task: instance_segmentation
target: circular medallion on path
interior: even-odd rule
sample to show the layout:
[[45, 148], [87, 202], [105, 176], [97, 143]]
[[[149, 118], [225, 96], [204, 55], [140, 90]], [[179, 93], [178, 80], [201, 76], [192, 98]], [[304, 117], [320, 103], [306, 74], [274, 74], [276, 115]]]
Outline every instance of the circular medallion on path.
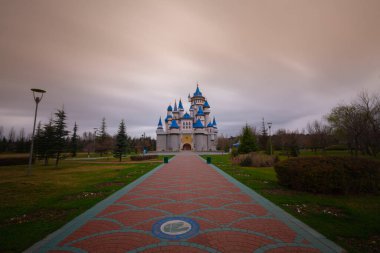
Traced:
[[157, 237], [165, 239], [174, 240], [186, 239], [195, 235], [199, 232], [199, 226], [197, 222], [189, 218], [185, 217], [170, 217], [161, 220], [155, 223], [152, 228], [152, 233]]

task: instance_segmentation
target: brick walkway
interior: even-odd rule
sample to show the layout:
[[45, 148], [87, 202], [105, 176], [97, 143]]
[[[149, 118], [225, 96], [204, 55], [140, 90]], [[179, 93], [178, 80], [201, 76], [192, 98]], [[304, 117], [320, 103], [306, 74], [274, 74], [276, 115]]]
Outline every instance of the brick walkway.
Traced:
[[233, 179], [215, 167], [208, 165], [193, 153], [181, 153], [165, 165], [161, 165], [153, 171], [103, 201], [29, 249], [28, 252], [164, 252], [253, 252], [257, 253], [268, 252], [343, 252], [341, 248], [286, 213], [259, 195]]

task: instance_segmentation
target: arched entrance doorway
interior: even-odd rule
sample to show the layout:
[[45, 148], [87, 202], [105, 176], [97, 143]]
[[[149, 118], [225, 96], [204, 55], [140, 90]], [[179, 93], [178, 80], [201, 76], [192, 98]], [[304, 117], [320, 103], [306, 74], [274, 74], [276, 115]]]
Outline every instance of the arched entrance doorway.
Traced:
[[183, 145], [183, 150], [191, 150], [191, 145], [187, 143]]

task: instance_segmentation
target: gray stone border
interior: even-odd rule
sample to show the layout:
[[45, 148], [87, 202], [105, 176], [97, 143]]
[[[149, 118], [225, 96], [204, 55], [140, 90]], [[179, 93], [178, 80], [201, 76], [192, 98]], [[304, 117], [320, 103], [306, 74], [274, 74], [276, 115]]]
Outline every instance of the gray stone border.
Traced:
[[219, 173], [223, 176], [229, 181], [241, 189], [245, 193], [251, 197], [268, 210], [276, 217], [282, 221], [292, 229], [309, 241], [322, 252], [327, 253], [346, 252], [343, 248], [338, 245], [310, 227], [271, 202], [267, 199], [260, 195], [250, 188], [240, 182], [222, 170], [213, 164], [207, 164], [206, 160], [198, 155], [198, 157], [202, 160], [208, 165]]

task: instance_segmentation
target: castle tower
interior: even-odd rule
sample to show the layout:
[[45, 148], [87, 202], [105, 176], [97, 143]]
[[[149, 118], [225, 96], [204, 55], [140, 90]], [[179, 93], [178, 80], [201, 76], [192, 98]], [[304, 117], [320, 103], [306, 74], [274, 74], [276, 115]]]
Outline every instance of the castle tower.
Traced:
[[157, 136], [157, 145], [156, 150], [159, 151], [165, 151], [166, 149], [166, 136], [165, 132], [163, 128], [161, 117], [160, 116], [156, 132]]

